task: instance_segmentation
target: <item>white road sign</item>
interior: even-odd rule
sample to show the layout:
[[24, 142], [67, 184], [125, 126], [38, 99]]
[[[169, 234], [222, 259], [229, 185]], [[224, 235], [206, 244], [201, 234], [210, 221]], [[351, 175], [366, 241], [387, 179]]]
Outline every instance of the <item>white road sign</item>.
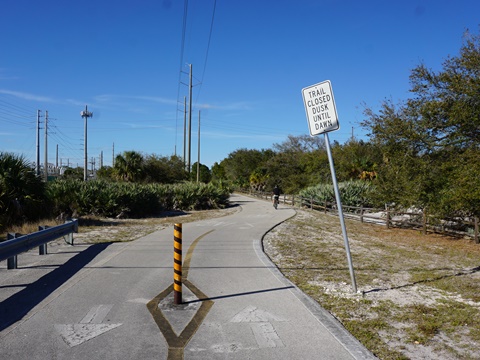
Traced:
[[302, 89], [302, 93], [308, 122], [310, 133], [312, 136], [321, 134], [327, 132], [338, 130], [339, 126], [337, 112], [335, 105], [333, 93], [330, 80], [325, 81]]

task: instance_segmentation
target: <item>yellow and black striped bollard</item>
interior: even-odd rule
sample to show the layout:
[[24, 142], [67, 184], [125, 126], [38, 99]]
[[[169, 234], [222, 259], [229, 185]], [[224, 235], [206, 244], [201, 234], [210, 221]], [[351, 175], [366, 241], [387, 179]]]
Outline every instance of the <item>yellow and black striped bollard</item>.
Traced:
[[180, 223], [174, 225], [174, 286], [173, 284], [174, 290], [174, 304], [182, 304], [182, 224]]

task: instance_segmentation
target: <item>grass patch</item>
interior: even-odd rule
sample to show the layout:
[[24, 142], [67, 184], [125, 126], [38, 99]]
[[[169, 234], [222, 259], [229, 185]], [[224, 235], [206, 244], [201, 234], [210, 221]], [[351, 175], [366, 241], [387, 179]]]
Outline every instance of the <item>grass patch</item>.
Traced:
[[264, 247], [271, 259], [288, 278], [340, 320], [347, 329], [380, 359], [420, 359], [432, 357], [439, 359], [469, 359], [478, 358], [480, 326], [477, 320], [480, 314], [480, 246], [469, 239], [458, 239], [436, 234], [423, 235], [420, 231], [404, 229], [387, 229], [382, 226], [362, 223], [346, 219], [347, 229], [359, 293], [353, 294], [344, 245], [338, 217], [317, 212], [299, 210], [295, 217], [280, 225], [264, 238]]

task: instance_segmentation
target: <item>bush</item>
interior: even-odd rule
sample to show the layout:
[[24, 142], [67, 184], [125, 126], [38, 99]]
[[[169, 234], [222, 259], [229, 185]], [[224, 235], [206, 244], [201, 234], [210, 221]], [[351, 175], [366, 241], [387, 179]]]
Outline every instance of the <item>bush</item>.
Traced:
[[26, 161], [22, 156], [17, 156], [13, 154], [0, 152], [0, 230], [10, 225], [17, 224], [26, 221], [33, 221], [38, 219], [44, 212], [45, 199], [44, 192], [44, 184], [40, 178], [36, 176], [31, 164]]
[[119, 215], [137, 218], [157, 214], [162, 211], [169, 210], [200, 210], [225, 207], [228, 203], [231, 188], [209, 184], [187, 182], [173, 185], [163, 184], [144, 184], [117, 182], [110, 182], [99, 180], [85, 182], [74, 180], [58, 180], [48, 184], [47, 194], [52, 204], [53, 214], [80, 215], [93, 215], [110, 217]]
[[[358, 180], [350, 181], [339, 183], [339, 189], [342, 205], [345, 206], [359, 207], [363, 205], [367, 207], [371, 206], [371, 196], [373, 189], [373, 185], [369, 182]], [[316, 202], [321, 203], [326, 202], [331, 204], [336, 202], [334, 188], [332, 184], [318, 184], [318, 185], [304, 189], [299, 194], [301, 197], [309, 200], [312, 199]]]

